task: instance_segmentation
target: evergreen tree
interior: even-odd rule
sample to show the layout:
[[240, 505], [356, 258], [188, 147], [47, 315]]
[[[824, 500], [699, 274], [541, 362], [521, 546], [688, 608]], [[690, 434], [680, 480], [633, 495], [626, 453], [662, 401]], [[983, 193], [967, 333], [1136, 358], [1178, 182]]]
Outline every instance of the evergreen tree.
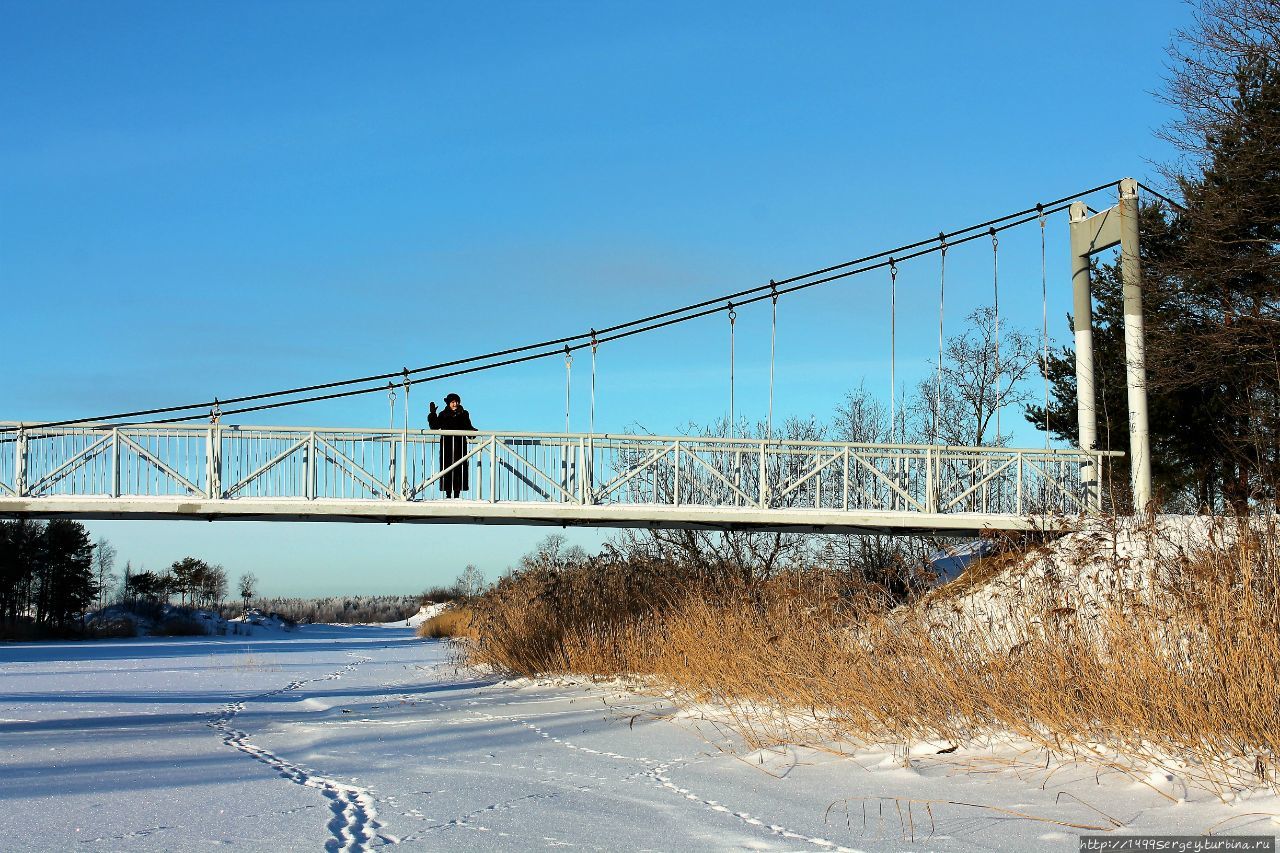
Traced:
[[[1171, 50], [1173, 73], [1165, 96], [1182, 114], [1163, 133], [1185, 156], [1165, 173], [1180, 189], [1186, 205], [1171, 222], [1158, 210], [1144, 209], [1141, 222], [1153, 482], [1160, 500], [1175, 509], [1246, 510], [1252, 499], [1275, 499], [1280, 470], [1280, 7], [1274, 0], [1203, 0], [1195, 24]], [[1099, 446], [1128, 450], [1122, 299], [1118, 266], [1103, 264], [1095, 275], [1095, 379], [1099, 394]], [[1065, 348], [1044, 365], [1055, 392], [1047, 416], [1047, 426], [1062, 437], [1076, 442], [1074, 354]], [[1031, 405], [1027, 417], [1043, 430], [1047, 413]], [[1127, 488], [1127, 457], [1115, 472], [1114, 485]]]
[[169, 569], [172, 580], [172, 589], [179, 594], [181, 603], [185, 604], [189, 601], [194, 605], [197, 601], [206, 582], [210, 567], [208, 563], [198, 558], [188, 556], [174, 562]]
[[1217, 463], [1223, 499], [1239, 511], [1253, 498], [1274, 498], [1280, 466], [1280, 57], [1252, 50], [1237, 59], [1226, 107], [1204, 133], [1205, 160], [1202, 173], [1181, 175], [1179, 183], [1188, 208], [1180, 217], [1180, 247], [1160, 267], [1175, 309], [1184, 319], [1176, 336], [1156, 336], [1152, 383], [1180, 394], [1199, 387], [1217, 412], [1212, 439], [1221, 452]]
[[53, 627], [66, 627], [79, 618], [95, 599], [98, 590], [93, 569], [93, 546], [87, 530], [81, 523], [65, 519], [54, 519], [44, 527], [44, 557], [39, 575], [39, 587], [37, 621]]
[[0, 521], [0, 622], [14, 622], [29, 615], [34, 584], [43, 558], [43, 523], [26, 520]]

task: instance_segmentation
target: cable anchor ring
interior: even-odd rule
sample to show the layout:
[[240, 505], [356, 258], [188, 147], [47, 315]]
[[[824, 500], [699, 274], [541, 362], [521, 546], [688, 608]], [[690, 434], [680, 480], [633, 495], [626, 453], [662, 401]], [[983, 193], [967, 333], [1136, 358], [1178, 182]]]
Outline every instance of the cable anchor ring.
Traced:
[[737, 314], [733, 304], [730, 300], [727, 304], [728, 310], [728, 316], [731, 324], [735, 323]]
[[210, 420], [211, 424], [218, 424], [222, 415], [218, 399], [215, 396], [210, 412]]

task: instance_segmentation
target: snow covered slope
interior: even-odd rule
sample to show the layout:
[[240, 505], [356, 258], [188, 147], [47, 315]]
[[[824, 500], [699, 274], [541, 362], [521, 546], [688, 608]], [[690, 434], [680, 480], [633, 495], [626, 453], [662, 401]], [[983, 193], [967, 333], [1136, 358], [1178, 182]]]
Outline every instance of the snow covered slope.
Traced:
[[872, 750], [846, 756], [782, 746], [754, 752], [698, 710], [680, 712], [661, 699], [632, 693], [617, 685], [536, 682], [504, 683], [455, 668], [443, 643], [413, 639], [412, 628], [310, 625], [291, 632], [250, 637], [152, 638], [91, 643], [40, 643], [0, 645], [0, 829], [6, 850], [188, 850], [223, 844], [246, 850], [353, 850], [400, 846], [414, 850], [521, 850], [562, 846], [595, 850], [977, 850], [1076, 851], [1075, 832], [1124, 824], [1120, 832], [1277, 831], [1269, 815], [1280, 810], [1273, 797], [1225, 805], [1172, 779], [1134, 778], [1118, 773], [1046, 762], [1043, 752], [1009, 745], [937, 755], [940, 745], [916, 745], [909, 753]]

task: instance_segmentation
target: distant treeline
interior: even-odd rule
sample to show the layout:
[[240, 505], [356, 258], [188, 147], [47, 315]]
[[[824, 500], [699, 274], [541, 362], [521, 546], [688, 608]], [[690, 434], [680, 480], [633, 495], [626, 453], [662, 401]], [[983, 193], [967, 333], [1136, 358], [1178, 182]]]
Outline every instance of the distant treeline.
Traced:
[[[261, 597], [250, 600], [249, 606], [265, 613], [275, 613], [299, 623], [374, 623], [404, 620], [417, 613], [424, 602], [425, 594], [418, 595], [342, 596], [308, 599], [303, 598]], [[239, 605], [225, 609], [228, 616], [237, 616], [241, 613]]]

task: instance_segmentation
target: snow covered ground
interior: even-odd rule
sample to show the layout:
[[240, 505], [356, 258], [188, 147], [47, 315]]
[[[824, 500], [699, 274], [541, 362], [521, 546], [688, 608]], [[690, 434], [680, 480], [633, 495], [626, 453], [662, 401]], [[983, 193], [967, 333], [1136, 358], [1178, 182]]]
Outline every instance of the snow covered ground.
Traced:
[[247, 850], [365, 849], [395, 845], [424, 850], [521, 850], [553, 846], [597, 850], [1076, 850], [1080, 827], [1114, 828], [1123, 833], [1274, 833], [1280, 805], [1270, 796], [1228, 805], [1162, 776], [1141, 779], [1050, 760], [1041, 752], [1005, 746], [938, 755], [938, 746], [845, 755], [786, 747], [752, 752], [716, 721], [613, 685], [499, 681], [456, 668], [441, 642], [420, 640], [401, 622], [396, 627], [314, 625], [244, 637], [154, 638], [86, 643], [7, 644], [0, 652], [0, 848], [30, 850], [191, 850], [224, 845]]

